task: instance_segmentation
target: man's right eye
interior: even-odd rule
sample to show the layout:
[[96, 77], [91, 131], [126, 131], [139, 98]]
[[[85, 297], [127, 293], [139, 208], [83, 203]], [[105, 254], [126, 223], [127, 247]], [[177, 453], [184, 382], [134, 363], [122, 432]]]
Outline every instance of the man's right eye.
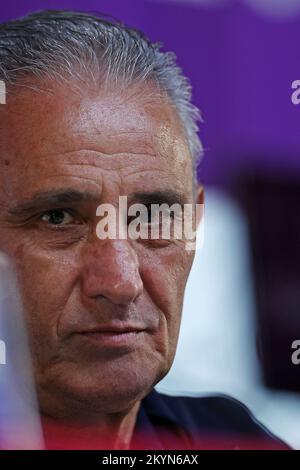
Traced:
[[40, 220], [47, 223], [51, 225], [62, 226], [64, 226], [74, 222], [74, 218], [70, 213], [70, 212], [64, 209], [53, 209], [43, 213], [43, 214], [40, 218]]

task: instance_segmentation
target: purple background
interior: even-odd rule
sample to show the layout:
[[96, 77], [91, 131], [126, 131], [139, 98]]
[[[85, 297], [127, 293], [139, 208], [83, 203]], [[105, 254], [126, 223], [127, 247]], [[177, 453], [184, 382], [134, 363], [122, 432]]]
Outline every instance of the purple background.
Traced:
[[0, 21], [7, 20], [43, 8], [75, 9], [107, 13], [135, 27], [142, 29], [153, 41], [163, 41], [166, 50], [175, 50], [180, 65], [191, 79], [194, 91], [194, 102], [201, 108], [204, 120], [200, 133], [207, 153], [199, 171], [200, 178], [206, 183], [228, 186], [241, 174], [255, 169], [292, 175], [300, 174], [300, 107], [291, 103], [291, 82], [300, 78], [299, 42], [300, 38], [300, 17], [285, 19], [265, 17], [235, 0], [221, 7], [206, 8], [194, 5], [174, 4], [137, 0], [71, 0], [67, 1], [11, 0], [0, 11]]

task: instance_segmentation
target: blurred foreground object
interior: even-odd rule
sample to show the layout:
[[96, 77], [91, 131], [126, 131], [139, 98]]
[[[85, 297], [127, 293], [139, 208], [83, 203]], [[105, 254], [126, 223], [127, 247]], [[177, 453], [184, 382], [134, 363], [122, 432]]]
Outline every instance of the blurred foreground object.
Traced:
[[42, 443], [39, 420], [37, 412], [37, 404], [34, 389], [30, 358], [18, 289], [12, 266], [8, 259], [0, 252], [0, 331], [1, 349], [0, 372], [0, 449], [42, 449]]

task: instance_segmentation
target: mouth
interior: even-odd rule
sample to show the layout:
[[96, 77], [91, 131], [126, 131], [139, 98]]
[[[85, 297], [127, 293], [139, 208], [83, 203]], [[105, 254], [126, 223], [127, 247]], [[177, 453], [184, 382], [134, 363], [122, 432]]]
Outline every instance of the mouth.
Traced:
[[138, 340], [142, 337], [146, 330], [147, 329], [139, 327], [132, 325], [122, 325], [118, 326], [114, 325], [106, 325], [93, 329], [79, 332], [78, 334], [85, 339], [101, 347], [110, 348], [116, 348], [131, 347], [135, 345]]

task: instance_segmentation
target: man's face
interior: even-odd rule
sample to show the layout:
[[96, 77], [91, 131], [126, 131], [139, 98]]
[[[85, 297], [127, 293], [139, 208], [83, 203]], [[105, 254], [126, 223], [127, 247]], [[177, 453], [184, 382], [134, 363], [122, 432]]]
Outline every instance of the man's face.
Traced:
[[193, 203], [192, 167], [186, 141], [173, 108], [164, 100], [150, 96], [148, 89], [128, 90], [126, 94], [87, 92], [81, 96], [65, 88], [53, 87], [52, 94], [38, 93], [28, 89], [8, 98], [7, 104], [1, 108], [0, 165], [0, 249], [9, 254], [15, 262], [21, 289], [32, 354], [37, 389], [42, 411], [51, 415], [67, 415], [76, 409], [81, 410], [113, 412], [122, 411], [146, 394], [169, 370], [175, 354], [184, 290], [194, 255], [185, 250], [185, 244], [177, 240], [100, 240], [96, 234], [97, 223], [96, 208], [104, 202], [118, 207], [119, 196], [128, 196], [128, 205], [135, 203]]

